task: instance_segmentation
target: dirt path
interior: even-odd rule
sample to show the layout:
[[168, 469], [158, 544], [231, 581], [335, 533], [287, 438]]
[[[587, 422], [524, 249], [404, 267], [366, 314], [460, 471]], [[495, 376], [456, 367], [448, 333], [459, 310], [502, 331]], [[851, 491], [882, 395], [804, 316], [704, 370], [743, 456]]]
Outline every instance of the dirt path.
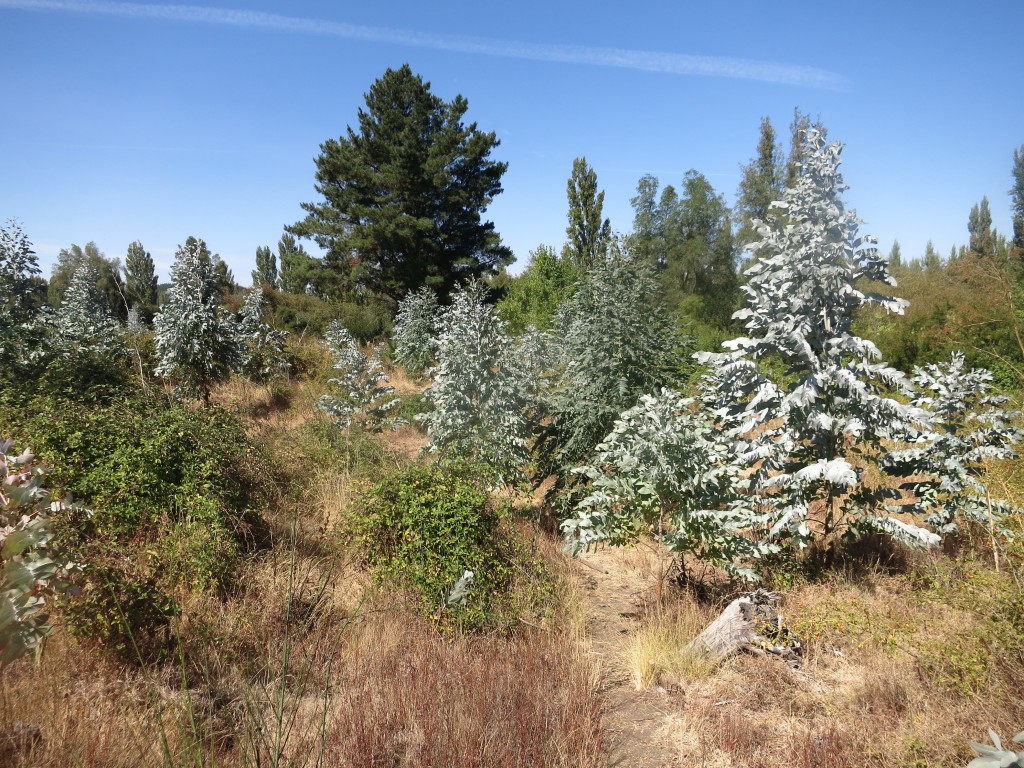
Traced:
[[678, 706], [666, 693], [656, 687], [646, 691], [637, 690], [623, 656], [629, 634], [643, 614], [645, 603], [652, 597], [655, 583], [652, 559], [636, 549], [603, 548], [581, 555], [579, 568], [587, 583], [591, 651], [600, 670], [602, 683], [601, 691], [606, 703], [605, 720], [608, 742], [608, 765], [617, 768], [653, 768], [682, 765], [679, 748], [674, 744], [673, 732], [677, 732], [678, 714], [673, 714]]

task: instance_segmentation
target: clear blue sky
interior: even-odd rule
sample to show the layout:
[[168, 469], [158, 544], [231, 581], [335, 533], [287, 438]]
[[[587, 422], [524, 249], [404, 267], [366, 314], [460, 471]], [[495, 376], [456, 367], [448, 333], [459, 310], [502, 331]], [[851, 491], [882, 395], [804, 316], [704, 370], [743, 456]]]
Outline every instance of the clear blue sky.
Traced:
[[647, 172], [677, 186], [690, 167], [703, 173], [732, 204], [741, 165], [754, 155], [760, 118], [767, 114], [784, 137], [795, 106], [825, 122], [831, 139], [843, 140], [848, 202], [887, 249], [898, 238], [905, 259], [920, 256], [930, 238], [942, 255], [965, 240], [970, 207], [988, 195], [997, 229], [1008, 234], [1012, 152], [1024, 143], [1024, 1], [826, 3], [705, 2], [557, 3], [415, 2], [359, 3], [222, 0], [214, 6], [60, 0], [0, 0], [0, 66], [3, 110], [0, 119], [0, 219], [18, 218], [47, 271], [60, 248], [93, 241], [109, 256], [122, 257], [132, 239], [144, 242], [165, 281], [174, 251], [190, 234], [204, 238], [247, 285], [258, 245], [276, 246], [284, 225], [302, 218], [301, 202], [314, 200], [314, 162], [320, 143], [354, 124], [366, 90], [387, 69], [407, 62], [447, 101], [460, 92], [470, 101], [467, 117], [502, 140], [493, 157], [509, 163], [503, 189], [488, 214], [523, 266], [537, 244], [561, 245], [566, 223], [566, 183], [574, 157], [585, 155], [597, 172], [614, 230], [630, 231], [636, 182]]

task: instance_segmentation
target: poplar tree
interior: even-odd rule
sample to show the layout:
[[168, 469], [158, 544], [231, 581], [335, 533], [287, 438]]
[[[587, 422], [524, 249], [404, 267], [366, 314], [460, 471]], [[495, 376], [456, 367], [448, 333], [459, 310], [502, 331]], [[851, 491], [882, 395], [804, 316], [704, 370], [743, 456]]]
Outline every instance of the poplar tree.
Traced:
[[602, 220], [604, 191], [599, 190], [596, 171], [588, 164], [584, 156], [574, 159], [571, 175], [567, 184], [568, 208], [568, 225], [566, 231], [568, 239], [563, 255], [569, 259], [580, 268], [589, 269], [594, 265], [607, 246], [610, 235], [610, 221], [606, 218]]
[[140, 241], [133, 241], [128, 247], [125, 263], [125, 295], [131, 307], [139, 307], [141, 316], [148, 321], [157, 307], [158, 281], [155, 271], [155, 264], [150, 254], [144, 248]]
[[900, 269], [903, 266], [900, 246], [898, 240], [894, 241], [888, 257], [889, 267], [890, 270]]
[[281, 290], [287, 293], [296, 294], [305, 294], [312, 287], [316, 273], [317, 261], [306, 252], [302, 244], [298, 244], [295, 237], [291, 234], [286, 232], [281, 237], [278, 244], [279, 281]]
[[983, 196], [981, 202], [973, 206], [968, 217], [969, 248], [972, 253], [979, 256], [994, 256], [996, 251], [995, 235], [992, 225], [992, 218], [989, 203], [987, 196]]
[[756, 233], [752, 223], [754, 219], [765, 220], [770, 204], [781, 197], [785, 185], [783, 155], [773, 126], [769, 117], [765, 116], [761, 119], [760, 136], [757, 147], [757, 155], [747, 164], [741, 167], [742, 176], [737, 194], [735, 212], [739, 227], [736, 237], [738, 245], [743, 248], [755, 239]]
[[256, 252], [256, 268], [252, 274], [252, 287], [255, 289], [265, 285], [269, 286], [276, 289], [278, 286], [278, 269], [276, 256], [268, 246], [259, 246]]
[[1013, 166], [1012, 170], [1013, 184], [1010, 191], [1011, 201], [1011, 213], [1013, 233], [1013, 244], [1019, 251], [1024, 251], [1024, 144], [1013, 151]]

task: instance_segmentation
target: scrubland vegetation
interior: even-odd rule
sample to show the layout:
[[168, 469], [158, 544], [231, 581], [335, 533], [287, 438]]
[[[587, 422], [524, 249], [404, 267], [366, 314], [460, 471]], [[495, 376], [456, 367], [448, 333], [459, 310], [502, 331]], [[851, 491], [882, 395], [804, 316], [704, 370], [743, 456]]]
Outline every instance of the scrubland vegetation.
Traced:
[[[449, 188], [428, 192], [474, 215], [429, 232], [414, 199], [402, 210], [349, 199], [366, 180], [358, 141], [325, 143], [317, 187], [326, 198], [290, 229], [328, 251], [314, 259], [286, 232], [276, 254], [261, 247], [251, 289], [243, 293], [222, 260], [191, 236], [180, 249], [161, 300], [150, 256], [133, 242], [124, 274], [93, 247], [68, 249], [46, 285], [27, 237], [14, 222], [0, 230], [0, 499], [0, 764], [19, 766], [589, 766], [593, 765], [906, 766], [1015, 765], [1012, 738], [1024, 723], [1024, 468], [1017, 456], [1024, 351], [1019, 330], [1024, 236], [1024, 152], [1015, 154], [1015, 239], [992, 232], [987, 199], [969, 214], [970, 243], [944, 262], [932, 251], [920, 261], [882, 254], [844, 203], [839, 146], [798, 111], [785, 163], [766, 120], [756, 162], [747, 167], [734, 213], [696, 170], [687, 174], [681, 194], [647, 176], [639, 184], [633, 233], [617, 236], [602, 215], [596, 174], [581, 157], [571, 170], [566, 248], [539, 248], [520, 277], [501, 272], [509, 254], [480, 212], [499, 190], [503, 165], [486, 159], [495, 137], [461, 125], [465, 100], [444, 104], [407, 67], [386, 73], [366, 97], [370, 116], [410, 99], [409, 121], [431, 116], [462, 163]], [[734, 598], [757, 585], [780, 595], [782, 620], [756, 629], [797, 661], [790, 666], [759, 645], [718, 665], [686, 645]], [[418, 150], [436, 171], [442, 144], [415, 132], [381, 138], [380, 153]], [[407, 192], [393, 167], [381, 177]]]

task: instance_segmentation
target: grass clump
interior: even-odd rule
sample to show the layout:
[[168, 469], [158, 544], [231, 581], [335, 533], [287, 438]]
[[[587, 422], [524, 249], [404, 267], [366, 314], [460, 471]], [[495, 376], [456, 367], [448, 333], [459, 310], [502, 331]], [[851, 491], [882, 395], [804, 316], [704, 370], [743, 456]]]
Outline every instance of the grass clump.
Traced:
[[668, 609], [660, 610], [650, 616], [632, 632], [624, 648], [624, 659], [625, 665], [637, 689], [641, 690], [671, 681], [677, 682], [708, 678], [714, 671], [716, 666], [705, 654], [688, 651], [686, 646], [710, 621], [710, 612], [702, 609], [694, 602], [687, 600]]
[[[364, 551], [366, 562], [378, 583], [403, 590], [443, 628], [476, 631], [490, 630], [507, 631], [526, 615], [546, 611], [553, 591], [551, 578], [533, 546], [520, 538], [507, 509], [495, 506], [484, 488], [479, 469], [471, 465], [416, 464], [392, 475], [374, 487], [355, 504], [351, 527]], [[453, 592], [458, 581], [464, 589]]]

